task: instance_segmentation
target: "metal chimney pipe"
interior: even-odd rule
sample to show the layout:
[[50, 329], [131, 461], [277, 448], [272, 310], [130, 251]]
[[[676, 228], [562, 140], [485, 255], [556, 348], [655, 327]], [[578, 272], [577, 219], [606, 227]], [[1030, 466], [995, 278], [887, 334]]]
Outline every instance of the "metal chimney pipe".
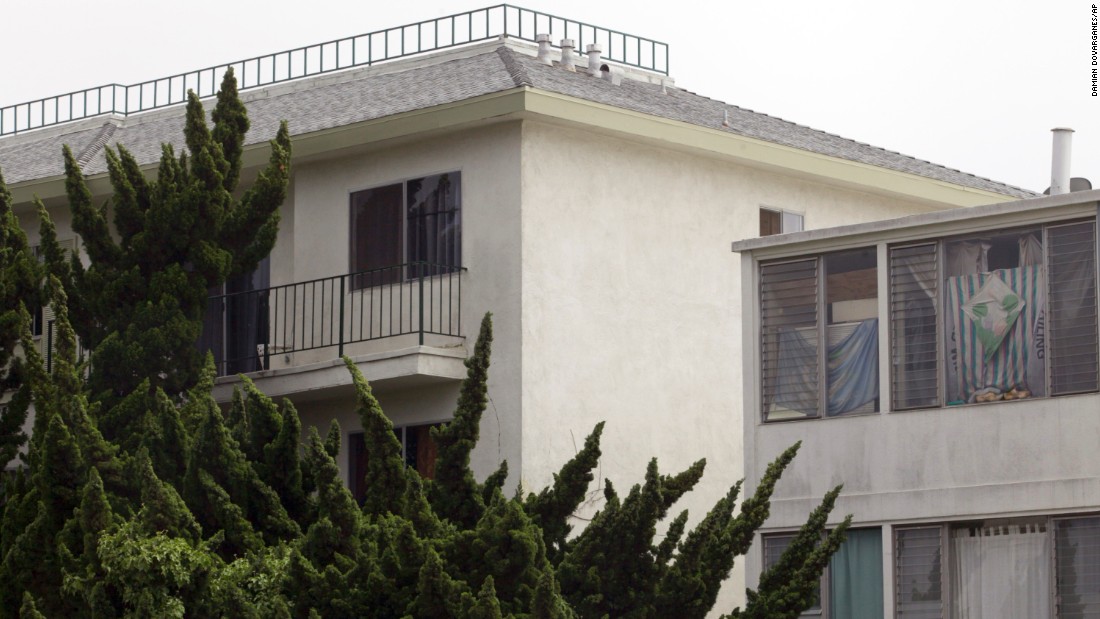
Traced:
[[588, 71], [591, 76], [600, 76], [601, 72], [601, 61], [602, 47], [598, 44], [590, 44], [586, 46], [586, 51], [588, 58]]
[[551, 38], [549, 34], [536, 34], [536, 41], [538, 44], [538, 49], [537, 60], [542, 63], [548, 65], [553, 65], [553, 62], [551, 58]]
[[1050, 195], [1056, 195], [1071, 192], [1071, 180], [1070, 176], [1072, 136], [1075, 130], [1068, 128], [1052, 128], [1053, 135], [1052, 164]]
[[561, 39], [560, 45], [561, 49], [561, 66], [568, 71], [575, 71], [574, 57], [573, 56], [574, 43], [573, 39]]

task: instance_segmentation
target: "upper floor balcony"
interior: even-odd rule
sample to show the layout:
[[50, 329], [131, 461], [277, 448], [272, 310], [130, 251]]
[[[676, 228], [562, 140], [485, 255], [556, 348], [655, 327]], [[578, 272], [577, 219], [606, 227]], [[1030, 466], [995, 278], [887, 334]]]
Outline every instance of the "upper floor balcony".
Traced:
[[228, 283], [223, 293], [210, 296], [199, 348], [212, 351], [219, 374], [214, 396], [220, 401], [230, 397], [238, 373], [247, 375], [270, 396], [308, 397], [312, 393], [351, 384], [342, 357], [347, 355], [358, 364], [368, 379], [376, 386], [401, 386], [459, 379], [464, 376], [465, 340], [462, 330], [462, 284], [465, 268], [424, 262], [414, 262], [276, 286], [266, 285], [266, 274]]

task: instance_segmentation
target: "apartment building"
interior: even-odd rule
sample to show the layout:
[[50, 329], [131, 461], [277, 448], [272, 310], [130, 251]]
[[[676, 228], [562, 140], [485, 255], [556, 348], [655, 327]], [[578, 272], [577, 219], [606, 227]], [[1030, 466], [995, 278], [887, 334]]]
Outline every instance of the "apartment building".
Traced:
[[817, 499], [836, 484], [845, 484], [834, 515], [855, 514], [852, 532], [822, 579], [816, 616], [853, 618], [918, 617], [1078, 618], [1100, 616], [1100, 490], [1097, 289], [1096, 220], [1100, 190], [1083, 191], [733, 243], [742, 260], [746, 483], [759, 479], [773, 452], [801, 439], [804, 447], [777, 490], [769, 521], [746, 561], [748, 587], [776, 559]]
[[[226, 402], [243, 371], [268, 395], [291, 398], [307, 426], [325, 427], [336, 417], [349, 439], [341, 469], [356, 492], [362, 459], [349, 377], [338, 356], [353, 357], [401, 434], [409, 463], [430, 476], [434, 454], [425, 428], [449, 419], [478, 323], [486, 311], [494, 315], [495, 337], [488, 406], [472, 465], [483, 476], [507, 459], [511, 487], [542, 488], [599, 420], [607, 420], [599, 475], [622, 485], [639, 481], [651, 456], [671, 473], [705, 456], [709, 467], [701, 485], [683, 502], [697, 518], [744, 473], [742, 403], [742, 314], [743, 276], [728, 241], [847, 222], [858, 223], [1029, 197], [1030, 192], [724, 103], [679, 88], [667, 73], [669, 48], [657, 41], [509, 6], [497, 6], [234, 64], [252, 123], [245, 154], [245, 181], [266, 161], [267, 141], [286, 118], [293, 140], [292, 180], [275, 249], [257, 273], [213, 292], [203, 346], [214, 350], [219, 364], [218, 399]], [[103, 149], [122, 143], [153, 173], [162, 143], [182, 144], [184, 87], [211, 94], [221, 67], [126, 87], [105, 87], [0, 110], [0, 162], [32, 243], [38, 229], [29, 201], [40, 195], [64, 238], [72, 237], [62, 178], [61, 144], [72, 146], [99, 201], [110, 196]], [[302, 75], [276, 73], [302, 58]], [[602, 498], [596, 486], [589, 510]], [[405, 46], [415, 28], [417, 46]]]

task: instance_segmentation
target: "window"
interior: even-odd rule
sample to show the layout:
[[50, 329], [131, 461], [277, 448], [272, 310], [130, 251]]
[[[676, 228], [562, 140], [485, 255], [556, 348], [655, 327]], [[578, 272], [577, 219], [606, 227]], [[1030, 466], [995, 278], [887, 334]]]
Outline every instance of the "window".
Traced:
[[941, 526], [897, 529], [895, 533], [895, 608], [897, 617], [907, 619], [937, 619], [943, 617], [943, 587]]
[[761, 265], [760, 277], [763, 412], [766, 421], [819, 417], [824, 410], [827, 417], [878, 411], [877, 253], [875, 248], [863, 248], [797, 260]]
[[[820, 616], [849, 619], [882, 619], [884, 611], [883, 597], [882, 540], [881, 528], [852, 529], [847, 532], [845, 541], [833, 556], [819, 584], [818, 603], [803, 613], [804, 617]], [[780, 561], [782, 554], [793, 540], [795, 535], [775, 535], [764, 537], [764, 569], [768, 569]]]
[[1055, 520], [1055, 592], [1057, 604], [1057, 616], [1066, 619], [1074, 619], [1090, 617], [1100, 617], [1100, 517]]
[[398, 282], [404, 279], [451, 271], [461, 266], [461, 176], [458, 171], [412, 179], [402, 182], [355, 192], [350, 195], [350, 271], [358, 274], [352, 282], [355, 289]]
[[[402, 446], [402, 452], [406, 465], [416, 470], [423, 478], [434, 479], [437, 450], [436, 446], [430, 435], [430, 429], [442, 425], [437, 423], [411, 426], [395, 427], [394, 432]], [[350, 488], [357, 502], [361, 503], [365, 496], [366, 489], [367, 455], [363, 431], [349, 435], [349, 482]]]
[[766, 236], [784, 233], [797, 232], [803, 230], [803, 216], [800, 214], [776, 209], [764, 208], [760, 208], [760, 236]]
[[939, 619], [946, 617], [986, 617], [1030, 619], [1100, 617], [1100, 517], [1038, 518], [990, 521], [895, 529], [895, 589], [896, 617], [908, 619]]
[[893, 408], [897, 410], [1057, 395], [1095, 391], [1098, 387], [1095, 227], [1092, 221], [999, 231], [890, 249], [890, 305]]

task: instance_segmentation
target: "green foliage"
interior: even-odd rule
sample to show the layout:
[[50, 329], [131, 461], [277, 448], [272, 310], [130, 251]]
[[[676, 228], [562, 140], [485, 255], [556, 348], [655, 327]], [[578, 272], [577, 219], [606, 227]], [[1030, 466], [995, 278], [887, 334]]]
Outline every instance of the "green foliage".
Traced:
[[487, 313], [483, 318], [473, 354], [465, 362], [468, 377], [463, 381], [453, 420], [443, 426], [431, 429], [431, 435], [437, 446], [438, 452], [434, 482], [429, 493], [429, 498], [434, 509], [440, 516], [468, 529], [475, 525], [485, 509], [485, 500], [469, 466], [470, 455], [479, 437], [480, 418], [485, 409], [487, 401], [487, 382], [491, 351], [492, 335], [491, 314]]
[[29, 389], [24, 384], [25, 362], [14, 356], [16, 347], [20, 342], [28, 321], [27, 309], [36, 310], [42, 303], [40, 286], [42, 271], [27, 244], [26, 236], [12, 210], [13, 201], [0, 172], [0, 389], [14, 391], [13, 397], [6, 407], [0, 409], [0, 471], [15, 457], [27, 438], [21, 430], [27, 416], [30, 399]]
[[[545, 489], [539, 495], [529, 494], [525, 502], [525, 509], [535, 524], [540, 526], [547, 551], [556, 565], [567, 550], [567, 539], [572, 527], [568, 523], [569, 516], [575, 512], [583, 500], [593, 478], [592, 471], [598, 463], [600, 457], [599, 440], [604, 427], [604, 422], [599, 422], [591, 434], [586, 438], [583, 449], [572, 459], [563, 466], [560, 474], [555, 474], [553, 486]], [[496, 480], [491, 478], [485, 485], [489, 486], [495, 484]]]
[[[600, 456], [601, 421], [546, 489], [505, 499], [508, 463], [479, 483], [469, 465], [485, 409], [492, 337], [491, 315], [483, 318], [452, 421], [430, 432], [438, 451], [434, 481], [423, 480], [406, 465], [391, 423], [356, 364], [346, 358], [366, 442], [366, 498], [358, 506], [340, 475], [341, 430], [334, 420], [324, 439], [311, 427], [303, 446], [301, 419], [289, 400], [277, 405], [245, 377], [224, 415], [212, 395], [216, 367], [195, 348], [209, 287], [251, 270], [272, 248], [289, 175], [289, 138], [284, 125], [273, 142], [270, 162], [250, 188], [239, 192], [242, 148], [249, 123], [229, 71], [209, 126], [198, 98], [190, 97], [184, 133], [188, 152], [177, 156], [166, 144], [155, 181], [123, 146], [107, 153], [114, 219], [94, 204], [73, 154], [65, 149], [67, 195], [90, 265], [67, 260], [45, 209], [40, 206], [43, 264], [32, 257], [11, 208], [11, 197], [0, 182], [0, 369], [0, 381], [13, 395], [0, 420], [0, 464], [7, 464], [26, 443], [26, 470], [5, 478], [0, 489], [0, 617], [437, 617], [569, 619], [575, 617], [704, 617], [714, 605], [719, 588], [768, 516], [769, 496], [799, 446], [792, 447], [769, 468], [756, 491], [735, 510], [741, 484], [734, 485], [692, 529], [685, 511], [668, 523], [664, 539], [656, 540], [672, 506], [699, 482], [706, 463], [701, 460], [676, 475], [662, 475], [655, 460], [624, 499], [605, 479], [603, 507], [579, 534], [570, 523], [587, 499]], [[812, 601], [813, 585], [842, 539], [847, 522], [823, 534], [839, 488], [830, 493], [736, 617], [792, 617]], [[53, 307], [57, 352], [50, 372], [34, 350], [25, 302]], [[19, 432], [32, 399], [36, 416], [30, 441]], [[93, 352], [90, 366], [77, 357], [77, 335]], [[26, 361], [12, 355], [21, 343]]]
[[243, 141], [250, 124], [237, 94], [232, 68], [223, 79], [210, 130], [199, 98], [190, 92], [184, 132], [188, 153], [177, 157], [171, 146], [164, 146], [156, 181], [147, 179], [134, 156], [122, 146], [106, 151], [113, 193], [113, 220], [109, 223], [105, 209], [95, 207], [78, 163], [69, 148], [65, 149], [66, 188], [73, 215], [73, 228], [80, 236], [91, 264], [72, 270], [63, 284], [75, 301], [74, 325], [84, 344], [94, 350], [90, 386], [98, 401], [113, 402], [133, 392], [144, 380], [174, 396], [192, 384], [201, 370], [201, 356], [194, 345], [200, 333], [208, 290], [235, 275], [250, 272], [272, 248], [278, 224], [277, 209], [285, 197], [289, 178], [290, 140], [285, 124], [272, 141], [270, 163], [247, 190], [238, 191]]

